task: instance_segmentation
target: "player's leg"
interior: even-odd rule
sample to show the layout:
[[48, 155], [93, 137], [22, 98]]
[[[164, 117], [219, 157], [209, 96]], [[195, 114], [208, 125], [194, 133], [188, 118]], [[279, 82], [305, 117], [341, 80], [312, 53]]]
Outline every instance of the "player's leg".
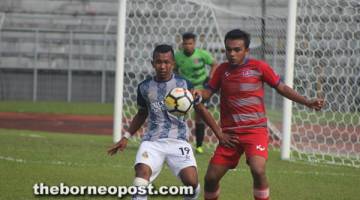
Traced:
[[220, 182], [221, 178], [225, 175], [228, 170], [236, 167], [240, 158], [240, 157], [243, 152], [241, 147], [230, 148], [224, 146], [218, 145], [210, 162], [205, 176], [205, 200], [215, 200], [219, 198], [220, 192]]
[[195, 111], [195, 127], [196, 145], [196, 152], [199, 153], [203, 153], [204, 150], [203, 150], [202, 146], [204, 138], [205, 132], [205, 125], [200, 116]]
[[268, 200], [269, 198], [269, 187], [266, 175], [266, 160], [264, 157], [258, 156], [253, 156], [248, 159], [248, 164], [250, 168], [253, 179], [253, 187], [254, 199], [257, 200]]
[[147, 164], [139, 163], [135, 165], [135, 177], [140, 177], [138, 178], [147, 179], [145, 180], [150, 181], [150, 176], [152, 175], [152, 171], [150, 167], [150, 166], [147, 165]]
[[241, 139], [246, 140], [247, 143], [245, 151], [247, 159], [247, 164], [249, 165], [250, 169], [253, 179], [253, 192], [255, 200], [269, 200], [269, 187], [266, 175], [266, 164], [268, 156], [268, 137], [267, 130], [256, 133], [250, 134]]
[[190, 186], [192, 187], [194, 192], [193, 195], [185, 196], [184, 199], [187, 200], [194, 200], [198, 198], [200, 193], [201, 188], [199, 183], [198, 178], [197, 168], [195, 166], [191, 166], [185, 168], [180, 171], [179, 175], [178, 175], [182, 182], [185, 186]]
[[210, 163], [207, 170], [205, 177], [204, 198], [206, 200], [216, 200], [219, 198], [220, 192], [220, 184], [219, 184], [221, 179], [226, 173], [229, 169], [229, 167], [228, 166], [212, 164]]
[[172, 170], [173, 174], [179, 178], [185, 186], [192, 186], [194, 193], [188, 196], [184, 196], [184, 199], [187, 200], [197, 199], [199, 195], [200, 191], [200, 186], [198, 180], [198, 176], [196, 164], [196, 160], [194, 155], [190, 144], [185, 141], [178, 140], [174, 140], [168, 139], [169, 145], [167, 150], [166, 161], [170, 169]]
[[[159, 174], [161, 170], [163, 163], [165, 159], [165, 154], [161, 150], [162, 148], [158, 142], [145, 141], [141, 143], [136, 156], [135, 167], [135, 177], [133, 185], [137, 187], [147, 187]], [[147, 195], [133, 195], [132, 200], [147, 200]]]
[[[135, 165], [135, 177], [133, 183], [134, 186], [139, 187], [146, 187], [148, 186], [150, 182], [150, 178], [152, 174], [152, 172], [151, 168], [147, 164], [139, 163]], [[132, 200], [146, 200], [148, 196], [144, 195], [133, 195], [132, 198]]]

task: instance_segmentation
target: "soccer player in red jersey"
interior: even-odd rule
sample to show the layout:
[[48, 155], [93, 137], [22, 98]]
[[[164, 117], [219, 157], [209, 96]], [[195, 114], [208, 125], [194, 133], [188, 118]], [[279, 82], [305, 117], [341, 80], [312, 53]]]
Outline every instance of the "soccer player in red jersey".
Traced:
[[280, 78], [266, 62], [253, 59], [248, 57], [249, 51], [250, 38], [249, 34], [236, 28], [225, 35], [225, 45], [228, 62], [222, 64], [218, 67], [213, 76], [209, 81], [206, 89], [194, 92], [202, 95], [205, 100], [210, 98], [213, 93], [220, 90], [221, 125], [223, 133], [227, 137], [237, 135], [237, 140], [230, 143], [223, 143], [223, 138], [219, 138], [219, 143], [209, 164], [205, 178], [205, 200], [218, 199], [220, 192], [219, 182], [228, 170], [236, 167], [241, 155], [245, 153], [247, 163], [250, 169], [253, 179], [253, 194], [255, 200], [268, 200], [270, 195], [269, 191], [269, 187], [266, 175], [266, 163], [268, 156], [268, 134], [267, 119], [265, 115], [264, 94], [264, 82], [278, 91], [281, 95], [291, 100], [304, 105], [312, 109], [319, 110], [323, 107], [324, 99], [314, 99], [310, 100], [302, 96], [292, 89], [280, 81]]

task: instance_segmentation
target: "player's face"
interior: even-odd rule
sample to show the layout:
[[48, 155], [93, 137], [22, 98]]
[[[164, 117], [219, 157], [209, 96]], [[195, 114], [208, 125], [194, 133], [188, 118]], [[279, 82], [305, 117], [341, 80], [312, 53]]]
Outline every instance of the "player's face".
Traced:
[[170, 79], [173, 71], [173, 68], [175, 64], [172, 53], [169, 51], [170, 52], [162, 53], [156, 53], [152, 62], [152, 64], [156, 72], [156, 78], [161, 81], [168, 80]]
[[249, 49], [245, 47], [245, 43], [244, 40], [238, 39], [229, 39], [225, 41], [226, 54], [227, 58], [230, 64], [242, 64], [249, 51]]
[[184, 40], [183, 41], [183, 49], [185, 54], [191, 56], [195, 49], [195, 40], [193, 39], [186, 39]]

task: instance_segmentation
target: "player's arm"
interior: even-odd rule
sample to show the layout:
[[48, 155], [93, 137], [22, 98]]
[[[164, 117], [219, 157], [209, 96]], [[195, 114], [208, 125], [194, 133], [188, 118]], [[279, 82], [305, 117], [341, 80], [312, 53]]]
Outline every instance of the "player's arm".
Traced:
[[138, 110], [135, 116], [131, 122], [129, 127], [127, 131], [125, 131], [121, 138], [119, 142], [118, 142], [112, 146], [107, 151], [109, 155], [114, 155], [118, 151], [123, 151], [126, 147], [128, 142], [128, 138], [129, 138], [136, 133], [136, 132], [142, 125], [145, 121], [148, 115], [148, 110], [146, 101], [142, 94], [140, 87], [141, 83], [138, 87], [137, 92], [137, 100]]
[[310, 100], [300, 94], [280, 81], [280, 78], [268, 64], [264, 63], [260, 63], [259, 68], [263, 73], [263, 80], [269, 84], [272, 87], [276, 89], [278, 93], [287, 98], [291, 100], [306, 106], [312, 109], [319, 110], [323, 107], [324, 103], [324, 99], [314, 99]]
[[220, 127], [217, 124], [215, 120], [208, 110], [206, 108], [201, 102], [201, 98], [196, 98], [194, 107], [196, 112], [201, 116], [204, 121], [212, 130], [215, 134], [218, 139], [220, 144], [225, 145], [223, 146], [234, 147], [238, 142], [238, 141], [235, 136], [236, 135], [223, 134]]
[[122, 136], [122, 137], [119, 142], [118, 142], [109, 148], [107, 151], [109, 155], [113, 155], [117, 153], [117, 151], [122, 151], [126, 148], [128, 141], [129, 138], [136, 133], [137, 130], [142, 126], [146, 119], [148, 114], [147, 109], [143, 108], [140, 108], [130, 124], [129, 128], [128, 129]]
[[296, 92], [296, 91], [289, 87], [285, 84], [281, 82], [275, 87], [275, 88], [279, 94], [291, 100], [306, 106], [312, 109], [314, 109], [318, 111], [323, 107], [324, 103], [324, 99], [318, 99], [318, 98], [310, 100]]
[[192, 93], [194, 97], [199, 96], [201, 96], [204, 101], [208, 100], [213, 95], [214, 91], [210, 89], [206, 88], [204, 89], [194, 89], [193, 88]]
[[128, 127], [128, 132], [130, 135], [131, 136], [135, 134], [137, 130], [139, 130], [144, 123], [148, 115], [148, 113], [147, 108], [139, 108], [137, 113], [130, 124], [129, 129]]

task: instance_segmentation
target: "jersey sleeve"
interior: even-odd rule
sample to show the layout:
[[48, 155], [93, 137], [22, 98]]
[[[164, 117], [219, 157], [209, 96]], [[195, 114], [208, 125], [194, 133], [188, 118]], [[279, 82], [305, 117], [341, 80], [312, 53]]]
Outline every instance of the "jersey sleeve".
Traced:
[[263, 75], [263, 81], [265, 82], [272, 87], [277, 87], [280, 82], [280, 77], [268, 64], [264, 63], [260, 65]]
[[142, 108], [143, 109], [147, 108], [146, 105], [146, 101], [141, 92], [140, 86], [139, 84], [137, 91], [137, 102], [138, 108]]
[[201, 50], [202, 59], [203, 58], [205, 63], [209, 65], [213, 64], [214, 63], [214, 59], [211, 54], [211, 53], [205, 50]]
[[224, 67], [226, 66], [222, 65], [219, 65], [221, 66], [217, 67], [213, 75], [206, 85], [204, 86], [208, 89], [213, 90], [211, 91], [215, 92], [220, 88], [221, 78], [224, 71]]

